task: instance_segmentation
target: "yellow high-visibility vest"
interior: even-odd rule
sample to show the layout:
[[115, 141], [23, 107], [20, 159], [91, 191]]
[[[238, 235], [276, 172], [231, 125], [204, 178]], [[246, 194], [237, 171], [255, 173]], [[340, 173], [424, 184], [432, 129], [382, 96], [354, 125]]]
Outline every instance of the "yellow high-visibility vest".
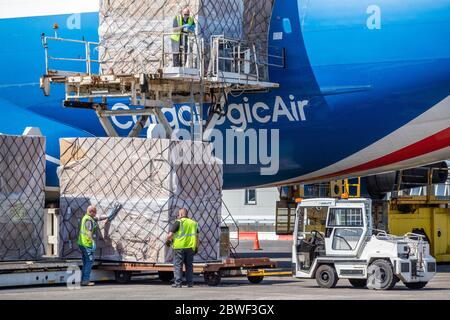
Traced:
[[89, 230], [87, 230], [86, 225], [86, 221], [90, 220], [92, 223], [93, 227], [92, 231], [92, 235], [94, 236], [96, 231], [97, 225], [95, 221], [90, 215], [86, 213], [83, 217], [81, 223], [80, 230], [78, 238], [78, 245], [89, 248], [92, 248], [94, 245], [94, 239], [90, 237], [89, 236]]
[[[180, 32], [172, 34], [171, 39], [174, 41], [179, 42], [181, 37], [181, 29]], [[178, 27], [181, 27], [183, 24], [183, 20], [181, 15], [179, 15], [175, 17], [178, 21]], [[188, 20], [187, 24], [190, 26], [192, 26], [194, 25], [194, 21], [192, 17], [189, 17]]]
[[174, 236], [173, 249], [185, 249], [190, 248], [195, 251], [196, 247], [197, 234], [198, 224], [194, 220], [187, 218], [183, 218], [176, 221], [180, 221], [180, 226], [178, 230]]

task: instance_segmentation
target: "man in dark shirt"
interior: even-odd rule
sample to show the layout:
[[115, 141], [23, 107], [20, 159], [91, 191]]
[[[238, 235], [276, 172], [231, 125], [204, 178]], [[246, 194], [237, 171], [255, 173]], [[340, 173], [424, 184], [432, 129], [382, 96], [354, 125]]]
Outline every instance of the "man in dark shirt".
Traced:
[[181, 14], [176, 16], [173, 21], [173, 33], [171, 36], [172, 43], [173, 63], [173, 67], [182, 67], [186, 64], [186, 59], [189, 47], [188, 42], [188, 33], [195, 33], [195, 23], [193, 18], [190, 13], [190, 9], [186, 7], [182, 10]]
[[172, 226], [165, 242], [169, 245], [173, 239], [174, 259], [174, 274], [175, 282], [172, 287], [181, 288], [182, 284], [183, 264], [185, 265], [186, 271], [186, 279], [188, 287], [193, 287], [193, 264], [194, 256], [198, 251], [199, 239], [198, 235], [199, 231], [197, 222], [187, 217], [187, 209], [179, 209], [178, 218]]

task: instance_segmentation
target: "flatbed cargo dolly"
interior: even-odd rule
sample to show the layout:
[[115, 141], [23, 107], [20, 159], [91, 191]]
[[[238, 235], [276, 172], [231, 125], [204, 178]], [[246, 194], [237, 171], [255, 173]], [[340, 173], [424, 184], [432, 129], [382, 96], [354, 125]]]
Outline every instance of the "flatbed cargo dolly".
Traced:
[[[216, 286], [220, 284], [222, 277], [229, 276], [237, 276], [242, 275], [242, 271], [265, 269], [272, 269], [277, 267], [277, 263], [267, 258], [227, 258], [226, 260], [204, 263], [194, 263], [194, 273], [203, 275], [206, 283], [210, 286]], [[133, 276], [145, 272], [157, 272], [160, 279], [165, 282], [170, 282], [173, 277], [173, 265], [169, 263], [158, 264], [156, 263], [103, 262], [98, 266], [98, 270], [115, 272], [116, 280], [120, 283], [126, 283], [130, 281]], [[263, 276], [259, 275], [255, 276], [246, 276], [251, 283], [258, 283], [263, 280]]]

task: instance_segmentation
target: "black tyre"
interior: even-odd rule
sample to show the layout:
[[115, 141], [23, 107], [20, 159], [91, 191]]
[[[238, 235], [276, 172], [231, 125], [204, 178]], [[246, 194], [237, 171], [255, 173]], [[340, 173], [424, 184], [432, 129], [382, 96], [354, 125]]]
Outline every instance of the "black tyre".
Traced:
[[121, 284], [125, 284], [130, 282], [131, 280], [131, 272], [125, 271], [116, 271], [115, 276], [116, 282]]
[[379, 259], [372, 262], [368, 269], [368, 273], [367, 286], [369, 289], [376, 290], [389, 290], [393, 288], [397, 282], [397, 278], [394, 274], [392, 264], [388, 261], [383, 259]]
[[166, 283], [170, 283], [173, 279], [174, 277], [174, 273], [171, 271], [158, 271], [158, 276], [161, 281]]
[[247, 278], [250, 283], [254, 284], [258, 284], [262, 282], [264, 278], [264, 276], [248, 276]]
[[330, 265], [322, 265], [318, 267], [318, 268], [315, 275], [316, 281], [319, 286], [325, 288], [334, 288], [336, 285], [338, 281], [338, 277], [336, 271], [334, 267]]
[[208, 286], [217, 286], [219, 285], [221, 281], [221, 277], [219, 273], [215, 272], [205, 272], [204, 275], [204, 279]]
[[356, 288], [365, 288], [367, 284], [367, 279], [348, 279], [351, 285]]
[[416, 282], [412, 283], [404, 283], [404, 285], [410, 289], [416, 290], [424, 288], [426, 286], [428, 282]]

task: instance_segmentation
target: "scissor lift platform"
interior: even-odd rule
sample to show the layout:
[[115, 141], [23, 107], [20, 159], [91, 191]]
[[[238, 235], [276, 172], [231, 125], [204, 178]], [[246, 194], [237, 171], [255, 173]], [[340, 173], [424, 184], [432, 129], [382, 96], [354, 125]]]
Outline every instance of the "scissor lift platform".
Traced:
[[[49, 95], [51, 84], [65, 84], [65, 98], [63, 103], [64, 107], [95, 109], [100, 122], [108, 136], [119, 136], [111, 122], [109, 117], [126, 116], [140, 116], [129, 134], [130, 137], [138, 136], [144, 127], [150, 116], [155, 116], [163, 127], [167, 138], [172, 138], [172, 131], [167, 120], [161, 110], [163, 108], [173, 108], [175, 104], [188, 104], [191, 108], [192, 119], [198, 111], [198, 123], [203, 124], [203, 107], [195, 108], [206, 103], [213, 103], [222, 111], [225, 107], [226, 96], [230, 93], [247, 91], [258, 92], [280, 87], [279, 85], [268, 81], [268, 66], [283, 68], [285, 57], [284, 49], [277, 55], [259, 55], [254, 46], [250, 47], [239, 40], [227, 38], [221, 35], [212, 37], [211, 51], [205, 52], [203, 45], [199, 52], [188, 50], [186, 62], [183, 66], [167, 65], [168, 56], [172, 56], [174, 52], [167, 52], [163, 45], [159, 66], [138, 74], [116, 74], [111, 71], [104, 74], [96, 74], [92, 71], [100, 62], [91, 56], [91, 50], [99, 46], [96, 42], [50, 37], [43, 35], [42, 40], [45, 53], [46, 73], [40, 78], [40, 85], [45, 95]], [[66, 42], [84, 46], [86, 54], [83, 58], [56, 57], [49, 54], [49, 42], [62, 43]], [[145, 111], [125, 110], [109, 110], [106, 105], [115, 99], [130, 99], [129, 105]], [[85, 64], [85, 67], [76, 71], [58, 70], [50, 66], [51, 61], [60, 63], [67, 62]], [[213, 121], [209, 118], [205, 126], [200, 125], [200, 131], [197, 137], [203, 137], [202, 133]], [[191, 121], [191, 133], [194, 140], [194, 121]], [[198, 42], [195, 36], [189, 36], [188, 41]], [[162, 34], [163, 44], [165, 38], [172, 34]], [[279, 60], [279, 63], [268, 63], [269, 60]], [[208, 62], [204, 59], [209, 55]]]

